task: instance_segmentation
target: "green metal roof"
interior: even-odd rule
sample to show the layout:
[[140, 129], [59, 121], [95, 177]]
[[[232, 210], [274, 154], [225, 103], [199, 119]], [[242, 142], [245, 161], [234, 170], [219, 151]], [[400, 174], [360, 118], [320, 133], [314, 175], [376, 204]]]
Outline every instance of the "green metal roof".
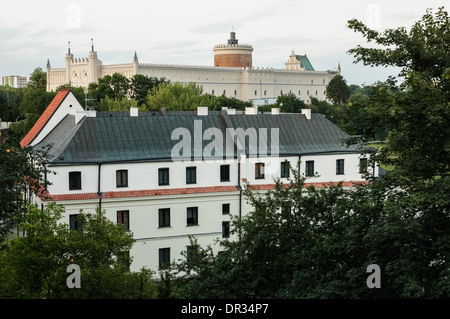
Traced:
[[[175, 129], [182, 128], [191, 135], [191, 156], [204, 149], [213, 140], [194, 139], [195, 132], [194, 123], [201, 124], [202, 137], [206, 129], [217, 128], [223, 136], [222, 144], [225, 156], [233, 158], [238, 155], [235, 149], [227, 152], [226, 143], [227, 129], [241, 129], [248, 133], [253, 131], [260, 133], [266, 129], [267, 135], [258, 134], [258, 143], [267, 147], [267, 154], [260, 147], [256, 151], [257, 156], [271, 154], [272, 133], [278, 128], [279, 136], [278, 144], [280, 156], [290, 156], [311, 154], [342, 153], [355, 153], [359, 151], [355, 148], [348, 148], [341, 142], [349, 136], [320, 114], [312, 114], [311, 119], [307, 119], [305, 115], [298, 113], [283, 113], [275, 115], [269, 114], [246, 115], [242, 114], [231, 115], [224, 112], [212, 112], [204, 116], [195, 115], [191, 112], [182, 113], [168, 112], [166, 116], [159, 112], [140, 112], [138, 117], [130, 117], [129, 113], [97, 112], [97, 117], [87, 117], [76, 124], [73, 116], [68, 116], [40, 143], [35, 147], [41, 147], [48, 144], [53, 144], [50, 161], [52, 165], [68, 165], [123, 162], [172, 161], [171, 153], [174, 146], [180, 142], [180, 138], [171, 139], [172, 133]], [[246, 155], [253, 154], [247, 139], [244, 147]]]
[[305, 53], [305, 55], [296, 55], [296, 57], [300, 62], [301, 66], [306, 70], [310, 71], [314, 71], [314, 69], [308, 58]]

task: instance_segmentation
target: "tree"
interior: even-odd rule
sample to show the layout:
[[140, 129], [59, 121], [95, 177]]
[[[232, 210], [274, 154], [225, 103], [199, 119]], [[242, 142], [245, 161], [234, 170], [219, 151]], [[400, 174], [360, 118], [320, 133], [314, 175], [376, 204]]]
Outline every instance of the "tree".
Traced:
[[47, 81], [46, 72], [44, 72], [42, 68], [39, 67], [34, 70], [30, 76], [27, 86], [28, 88], [35, 89], [46, 90], [47, 85]]
[[[52, 203], [43, 211], [30, 204], [27, 212], [20, 221], [20, 229], [24, 232], [24, 236], [7, 239], [2, 243], [0, 251], [0, 297], [7, 298], [155, 298], [157, 294], [157, 287], [152, 277], [153, 272], [147, 269], [143, 269], [137, 273], [130, 273], [128, 267], [127, 252], [134, 242], [131, 234], [120, 225], [115, 224], [107, 219], [104, 213], [97, 210], [95, 214], [80, 213], [79, 220], [82, 224], [81, 230], [70, 230], [67, 224], [60, 222], [64, 210], [62, 206]], [[66, 269], [72, 264], [80, 266], [81, 276], [81, 289], [69, 289], [67, 285], [67, 279], [70, 275]]]
[[346, 103], [350, 95], [350, 91], [345, 79], [341, 76], [343, 75], [338, 74], [332, 78], [326, 87], [325, 93], [327, 98], [337, 105]]
[[286, 94], [281, 94], [277, 99], [275, 104], [279, 107], [281, 112], [286, 113], [296, 113], [301, 112], [301, 109], [306, 107], [305, 103], [297, 97], [293, 93], [290, 93]]
[[174, 111], [181, 111], [196, 110], [202, 99], [203, 88], [195, 83], [182, 84], [182, 83], [177, 82], [175, 83], [161, 83], [157, 86], [152, 88], [149, 92], [147, 99], [147, 104], [150, 109], [155, 110], [159, 110], [163, 108]]
[[147, 96], [150, 89], [157, 86], [161, 83], [169, 83], [171, 82], [163, 78], [150, 77], [140, 74], [135, 74], [131, 79], [130, 86], [131, 98], [137, 101], [137, 106], [145, 105], [147, 100]]
[[48, 184], [44, 176], [50, 172], [46, 166], [47, 156], [47, 150], [34, 150], [30, 148], [21, 148], [15, 140], [9, 138], [2, 144], [0, 144], [0, 238], [10, 233], [17, 224], [17, 219], [26, 212], [28, 201], [28, 196], [32, 194], [39, 194]]
[[89, 95], [93, 98], [97, 99], [98, 103], [102, 99], [106, 97], [113, 99], [121, 99], [126, 98], [128, 94], [130, 89], [130, 80], [123, 75], [118, 73], [114, 73], [113, 75], [107, 75], [102, 78], [99, 78], [97, 82], [90, 83], [88, 87]]
[[402, 68], [398, 76], [402, 77], [400, 85], [396, 78], [390, 78], [373, 86], [368, 99], [357, 105], [362, 115], [360, 119], [367, 119], [359, 124], [364, 130], [366, 139], [374, 138], [377, 134], [382, 135], [388, 133], [386, 143], [379, 155], [378, 160], [387, 164], [395, 165], [397, 178], [406, 181], [430, 180], [437, 176], [448, 177], [450, 164], [449, 138], [450, 134], [450, 106], [449, 102], [450, 86], [450, 50], [448, 45], [442, 45], [450, 40], [450, 25], [447, 12], [440, 8], [434, 16], [430, 10], [412, 26], [409, 32], [404, 27], [386, 30], [382, 33], [370, 29], [358, 20], [349, 20], [348, 27], [360, 33], [370, 42], [374, 42], [382, 48], [366, 48], [359, 46], [348, 51], [356, 58], [355, 62], [363, 61], [364, 65], [377, 66], [393, 66]]

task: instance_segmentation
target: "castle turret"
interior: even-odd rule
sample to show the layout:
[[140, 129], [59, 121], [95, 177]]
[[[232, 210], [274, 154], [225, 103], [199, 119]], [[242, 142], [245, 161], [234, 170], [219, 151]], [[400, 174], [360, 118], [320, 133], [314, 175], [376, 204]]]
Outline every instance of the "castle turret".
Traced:
[[230, 32], [230, 39], [228, 40], [228, 44], [220, 44], [215, 46], [213, 50], [214, 52], [214, 66], [219, 67], [252, 67], [252, 53], [253, 49], [251, 45], [245, 44], [238, 44], [238, 38], [237, 40], [235, 32]]
[[94, 49], [93, 39], [91, 37], [91, 50], [89, 53], [88, 59], [89, 67], [89, 73], [88, 77], [89, 79], [89, 83], [93, 82], [97, 82], [97, 81], [99, 77], [99, 71], [102, 63], [98, 58], [97, 53]]
[[68, 43], [68, 51], [65, 57], [66, 69], [66, 84], [70, 86], [71, 85], [71, 81], [70, 66], [73, 60], [73, 56], [70, 51], [70, 40]]

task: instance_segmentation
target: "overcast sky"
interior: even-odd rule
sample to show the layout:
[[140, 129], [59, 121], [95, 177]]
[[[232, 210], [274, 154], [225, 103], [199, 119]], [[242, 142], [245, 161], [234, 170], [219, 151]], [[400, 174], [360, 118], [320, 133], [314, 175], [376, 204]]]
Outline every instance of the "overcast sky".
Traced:
[[283, 68], [292, 50], [299, 54], [307, 54], [315, 70], [335, 70], [341, 63], [342, 73], [348, 84], [370, 84], [378, 80], [385, 80], [389, 74], [397, 75], [397, 70], [365, 67], [361, 63], [353, 64], [353, 57], [347, 54], [347, 50], [366, 43], [359, 35], [346, 27], [348, 20], [355, 18], [378, 30], [403, 26], [408, 28], [425, 14], [427, 7], [435, 11], [447, 1], [429, 0], [425, 1], [413, 0], [350, 0], [346, 1], [316, 0], [228, 0], [224, 1], [208, 0], [167, 0], [161, 1], [145, 0], [86, 0], [76, 1], [23, 0], [3, 2], [0, 9], [0, 75], [19, 75], [28, 76], [37, 67], [45, 68], [48, 58], [53, 67], [64, 67], [64, 58], [69, 40], [72, 52], [76, 58], [88, 56], [92, 38], [100, 60], [105, 64], [125, 63], [132, 62], [135, 50], [141, 63], [155, 63], [212, 66], [214, 58], [212, 48], [217, 44], [226, 43], [233, 27], [239, 42], [253, 45], [253, 67]]

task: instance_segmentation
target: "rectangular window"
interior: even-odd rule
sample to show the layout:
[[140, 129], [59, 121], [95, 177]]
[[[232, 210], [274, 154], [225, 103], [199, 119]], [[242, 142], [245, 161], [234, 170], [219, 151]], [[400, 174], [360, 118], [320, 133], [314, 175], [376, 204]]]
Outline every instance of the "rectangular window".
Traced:
[[196, 182], [196, 167], [186, 167], [186, 184], [195, 184]]
[[116, 173], [116, 187], [128, 187], [128, 170], [117, 170]]
[[165, 185], [169, 185], [169, 168], [161, 168], [159, 169], [158, 170], [158, 185], [160, 186]]
[[69, 172], [69, 190], [81, 190], [81, 172], [77, 171], [78, 172]]
[[117, 211], [117, 224], [121, 224], [127, 230], [129, 230], [129, 211], [127, 210], [123, 210], [125, 211]]
[[81, 223], [78, 219], [79, 214], [72, 214], [70, 215], [69, 216], [69, 225], [71, 230], [76, 230], [81, 228]]
[[168, 208], [162, 208], [164, 209], [159, 209], [159, 227], [170, 227], [170, 209]]
[[190, 226], [194, 225], [198, 225], [198, 207], [188, 207], [187, 210], [187, 225]]
[[186, 260], [187, 264], [191, 267], [196, 266], [198, 258], [197, 257], [199, 246], [197, 245], [190, 245], [186, 247]]
[[159, 268], [161, 269], [165, 269], [169, 267], [170, 263], [170, 248], [160, 248], [159, 251]]
[[344, 159], [339, 159], [337, 160], [336, 161], [336, 173], [337, 175], [341, 175], [344, 174]]
[[290, 174], [289, 167], [289, 163], [287, 162], [281, 162], [281, 168], [280, 177], [283, 178], [288, 178]]
[[359, 173], [363, 174], [367, 173], [368, 163], [367, 158], [361, 158], [359, 162]]
[[225, 215], [229, 214], [230, 212], [230, 204], [228, 203], [224, 204], [222, 204], [222, 214]]
[[256, 163], [255, 166], [255, 179], [264, 179], [264, 163]]
[[314, 161], [306, 161], [305, 172], [305, 176], [314, 176]]
[[222, 238], [229, 238], [230, 236], [230, 222], [228, 221], [223, 221], [222, 224]]
[[220, 181], [223, 182], [230, 181], [230, 165], [221, 165], [220, 168]]

